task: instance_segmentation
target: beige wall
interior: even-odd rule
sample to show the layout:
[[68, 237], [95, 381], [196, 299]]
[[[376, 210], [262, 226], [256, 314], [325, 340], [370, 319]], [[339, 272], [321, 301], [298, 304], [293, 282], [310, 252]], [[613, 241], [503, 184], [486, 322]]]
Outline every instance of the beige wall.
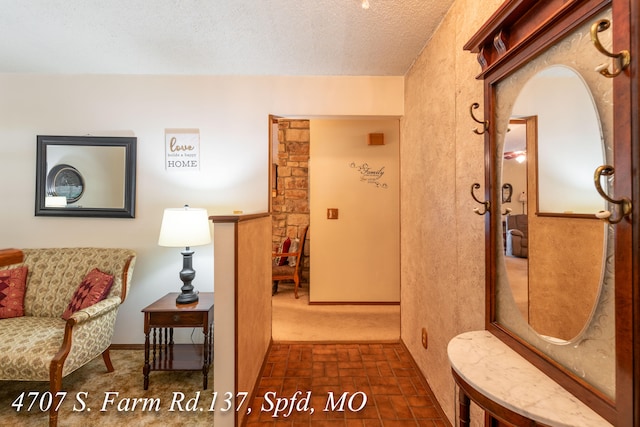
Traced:
[[[527, 169], [529, 186], [528, 219], [528, 231], [529, 253], [528, 263], [529, 295], [529, 323], [538, 334], [568, 340], [574, 339], [583, 329], [591, 316], [600, 291], [606, 257], [605, 246], [607, 225], [597, 218], [581, 218], [536, 216], [538, 189], [538, 171], [532, 166]], [[536, 164], [536, 151], [532, 150], [527, 159], [530, 165]]]
[[[311, 120], [310, 177], [311, 244], [310, 271], [310, 302], [398, 302], [400, 293], [399, 216], [399, 119], [373, 120]], [[368, 133], [384, 133], [385, 145], [368, 145]], [[327, 219], [327, 208], [338, 208], [338, 219]]]
[[[138, 256], [130, 293], [120, 312], [113, 341], [118, 344], [143, 343], [142, 308], [163, 295], [180, 287], [181, 256], [178, 249], [156, 246], [163, 208], [185, 205], [207, 208], [210, 214], [227, 214], [237, 209], [249, 213], [266, 211], [268, 203], [268, 115], [369, 115], [399, 116], [403, 114], [404, 77], [262, 77], [188, 76], [106, 76], [0, 75], [0, 156], [2, 160], [0, 194], [0, 247], [110, 246], [133, 248]], [[138, 137], [137, 162], [137, 206], [135, 219], [67, 218], [34, 217], [36, 138], [37, 134], [52, 135], [125, 135]], [[200, 130], [201, 170], [192, 172], [167, 172], [164, 167], [164, 130], [168, 128], [195, 128]], [[213, 245], [194, 247], [195, 287], [202, 291], [213, 291]]]
[[[484, 328], [484, 294], [485, 274], [484, 238], [485, 218], [474, 214], [472, 208], [479, 206], [472, 200], [469, 190], [474, 182], [484, 183], [483, 137], [471, 132], [476, 125], [469, 115], [469, 105], [483, 100], [482, 82], [473, 79], [481, 71], [474, 54], [462, 50], [463, 45], [503, 1], [499, 0], [476, 1], [457, 0], [405, 79], [405, 113], [401, 128], [401, 337], [420, 367], [450, 420], [455, 417], [454, 386], [449, 367], [446, 348], [449, 340], [464, 331]], [[426, 351], [421, 345], [421, 327], [427, 327], [430, 345]]]
[[588, 323], [601, 288], [602, 274], [604, 266], [605, 225], [599, 219], [586, 219], [543, 217], [529, 215], [529, 322], [535, 331], [542, 335], [568, 340], [575, 338]]

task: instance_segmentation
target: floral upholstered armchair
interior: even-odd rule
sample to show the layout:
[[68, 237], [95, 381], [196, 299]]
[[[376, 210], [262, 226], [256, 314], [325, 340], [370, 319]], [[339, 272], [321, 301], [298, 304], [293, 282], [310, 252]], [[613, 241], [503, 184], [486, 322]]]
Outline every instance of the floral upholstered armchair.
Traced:
[[[0, 267], [0, 380], [25, 381], [48, 381], [53, 398], [62, 388], [62, 378], [101, 355], [109, 372], [114, 371], [108, 349], [112, 338], [118, 309], [128, 292], [136, 257], [135, 252], [127, 249], [92, 248], [48, 248], [44, 249], [23, 249], [24, 259], [21, 263]], [[58, 424], [55, 399], [50, 412], [50, 427]], [[22, 307], [19, 303], [22, 295]]]

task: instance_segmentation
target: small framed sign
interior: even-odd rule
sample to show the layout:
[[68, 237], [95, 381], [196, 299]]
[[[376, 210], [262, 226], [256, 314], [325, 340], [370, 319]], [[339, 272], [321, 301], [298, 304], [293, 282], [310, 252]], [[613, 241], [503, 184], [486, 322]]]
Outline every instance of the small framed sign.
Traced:
[[169, 171], [183, 171], [188, 170], [192, 171], [200, 169], [200, 137], [198, 129], [165, 129], [165, 168]]

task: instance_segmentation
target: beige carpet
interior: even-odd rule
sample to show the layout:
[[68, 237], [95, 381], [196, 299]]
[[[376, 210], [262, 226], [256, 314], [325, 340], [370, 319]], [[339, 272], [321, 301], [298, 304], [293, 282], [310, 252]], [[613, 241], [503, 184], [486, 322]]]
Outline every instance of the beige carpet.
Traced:
[[279, 287], [279, 292], [272, 297], [272, 332], [273, 340], [277, 342], [300, 341], [326, 341], [330, 342], [349, 341], [398, 341], [400, 337], [400, 305], [309, 305], [309, 289], [307, 285], [299, 289], [299, 299], [295, 299], [293, 293], [293, 286], [283, 282]]
[[[202, 391], [202, 372], [151, 372], [149, 390], [143, 390], [143, 380], [142, 369], [145, 353], [141, 350], [111, 350], [111, 358], [116, 371], [107, 373], [101, 356], [63, 379], [63, 388], [67, 394], [60, 408], [58, 426], [65, 427], [124, 426], [128, 424], [139, 426], [190, 426], [213, 425], [213, 413], [207, 410], [212, 399], [213, 369], [209, 374], [209, 388]], [[39, 405], [43, 393], [48, 393], [48, 382], [31, 382], [1, 381], [0, 386], [0, 422], [2, 426], [40, 427], [48, 425], [48, 412], [41, 411]], [[178, 406], [174, 406], [174, 411], [170, 411], [174, 393], [183, 393], [185, 397], [183, 403], [200, 391], [199, 404], [203, 411], [179, 411]], [[24, 392], [24, 405], [19, 412], [11, 405]], [[38, 392], [38, 397], [32, 408], [28, 410], [33, 398], [28, 396], [28, 392]], [[112, 395], [114, 404], [104, 404], [109, 392], [117, 392], [118, 396]], [[159, 410], [155, 411], [152, 401], [147, 399], [159, 399]], [[46, 408], [48, 394], [44, 394], [43, 407]], [[73, 411], [74, 407], [79, 410], [83, 408], [82, 400], [86, 405], [83, 411]], [[132, 407], [137, 398], [137, 407]]]
[[528, 289], [528, 259], [509, 256], [505, 256], [505, 260], [507, 275], [514, 299], [522, 315], [527, 322], [529, 321], [528, 309], [529, 305]]

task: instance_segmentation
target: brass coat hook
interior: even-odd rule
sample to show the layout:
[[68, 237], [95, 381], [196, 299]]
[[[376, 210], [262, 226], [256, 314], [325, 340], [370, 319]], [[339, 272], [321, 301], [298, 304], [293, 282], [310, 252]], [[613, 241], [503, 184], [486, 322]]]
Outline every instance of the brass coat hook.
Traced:
[[625, 217], [630, 216], [632, 211], [632, 204], [631, 200], [625, 197], [619, 200], [613, 199], [605, 193], [601, 185], [601, 176], [614, 176], [614, 167], [609, 165], [603, 165], [596, 168], [594, 175], [594, 182], [596, 189], [601, 196], [609, 203], [621, 206], [621, 212], [617, 219], [611, 219], [611, 212], [607, 210], [599, 211], [595, 216], [611, 224], [615, 224], [621, 221]]
[[488, 120], [482, 121], [476, 118], [473, 111], [474, 109], [478, 109], [480, 107], [479, 103], [473, 103], [470, 107], [470, 114], [473, 120], [478, 123], [483, 125], [483, 129], [484, 130], [480, 131], [476, 128], [473, 129], [473, 132], [479, 135], [483, 134], [488, 130], [489, 126], [489, 122]]
[[614, 68], [613, 72], [609, 72], [607, 64], [603, 64], [595, 68], [602, 75], [608, 78], [612, 78], [617, 76], [630, 65], [630, 52], [627, 50], [623, 50], [616, 54], [611, 53], [604, 48], [600, 42], [598, 37], [598, 33], [607, 30], [611, 24], [609, 20], [603, 19], [592, 24], [590, 31], [591, 36], [591, 40], [597, 50], [606, 56], [612, 58], [617, 61], [618, 66]]
[[475, 189], [479, 189], [481, 187], [479, 183], [474, 183], [471, 187], [471, 194], [473, 199], [478, 203], [484, 206], [482, 211], [478, 208], [477, 207], [473, 209], [474, 212], [479, 215], [483, 215], [490, 211], [490, 201], [486, 201], [482, 202], [475, 196], [474, 191]]

